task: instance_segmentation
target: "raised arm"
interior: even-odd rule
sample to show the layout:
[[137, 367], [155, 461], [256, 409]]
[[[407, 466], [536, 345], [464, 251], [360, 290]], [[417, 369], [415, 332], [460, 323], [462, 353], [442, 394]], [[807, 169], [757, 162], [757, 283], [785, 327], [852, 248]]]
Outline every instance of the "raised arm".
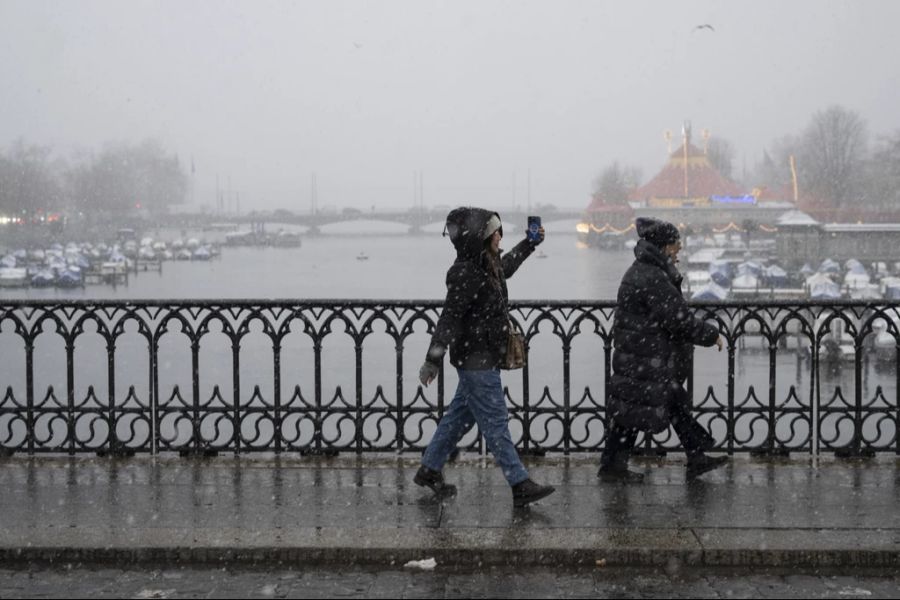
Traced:
[[543, 242], [545, 236], [545, 232], [542, 226], [539, 231], [540, 235], [538, 241], [530, 241], [527, 237], [516, 245], [512, 250], [504, 254], [502, 258], [502, 266], [505, 278], [510, 278], [524, 261], [529, 256], [533, 253], [537, 245]]

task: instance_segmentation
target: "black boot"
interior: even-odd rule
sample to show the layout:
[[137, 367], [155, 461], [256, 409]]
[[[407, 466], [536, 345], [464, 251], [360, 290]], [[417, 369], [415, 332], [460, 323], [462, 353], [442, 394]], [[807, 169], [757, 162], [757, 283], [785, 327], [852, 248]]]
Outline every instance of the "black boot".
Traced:
[[711, 457], [702, 453], [698, 453], [689, 456], [687, 462], [687, 479], [693, 479], [703, 474], [726, 464], [728, 461], [728, 456]]
[[600, 480], [607, 483], [639, 483], [643, 481], [643, 474], [627, 470], [628, 463], [638, 435], [637, 430], [625, 428], [613, 422], [607, 438], [605, 447], [601, 455], [600, 466], [597, 475]]
[[[609, 445], [601, 455], [600, 466], [597, 475], [600, 480], [606, 483], [641, 483], [644, 478], [644, 474], [628, 470], [628, 463], [631, 453], [631, 448], [633, 444], [633, 438], [625, 438], [623, 443], [617, 436], [611, 440]], [[623, 436], [630, 435], [627, 431]], [[619, 447], [624, 443], [624, 448]]]
[[456, 494], [456, 486], [445, 482], [442, 472], [433, 470], [428, 468], [423, 465], [419, 469], [414, 477], [414, 483], [420, 486], [429, 488], [440, 498], [452, 496]]
[[555, 487], [539, 485], [530, 479], [526, 480], [512, 487], [513, 503], [515, 507], [521, 507], [546, 497], [555, 491]]
[[631, 471], [624, 467], [617, 467], [603, 465], [598, 471], [597, 475], [600, 480], [606, 483], [642, 483], [644, 478], [642, 473]]

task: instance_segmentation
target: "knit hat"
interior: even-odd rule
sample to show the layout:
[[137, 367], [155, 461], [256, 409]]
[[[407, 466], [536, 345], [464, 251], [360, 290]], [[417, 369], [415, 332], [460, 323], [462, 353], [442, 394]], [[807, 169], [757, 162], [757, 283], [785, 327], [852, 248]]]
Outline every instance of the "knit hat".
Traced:
[[483, 231], [482, 239], [486, 240], [487, 239], [492, 236], [494, 232], [500, 230], [502, 236], [502, 224], [499, 215], [496, 213], [494, 213], [489, 220], [486, 225]]
[[680, 234], [676, 226], [668, 222], [651, 218], [644, 217], [640, 217], [635, 222], [637, 234], [641, 238], [661, 249], [666, 246], [677, 242], [680, 238]]

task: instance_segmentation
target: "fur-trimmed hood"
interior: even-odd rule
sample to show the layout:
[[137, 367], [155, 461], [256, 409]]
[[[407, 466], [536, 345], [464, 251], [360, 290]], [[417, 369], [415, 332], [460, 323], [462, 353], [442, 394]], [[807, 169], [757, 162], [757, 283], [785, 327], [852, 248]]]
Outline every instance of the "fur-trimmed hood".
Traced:
[[458, 259], [477, 259], [481, 254], [484, 248], [484, 239], [490, 235], [493, 231], [485, 235], [486, 230], [490, 224], [494, 231], [501, 227], [499, 213], [476, 207], [460, 207], [453, 210], [448, 214], [445, 226], [445, 233], [450, 239], [457, 251]]

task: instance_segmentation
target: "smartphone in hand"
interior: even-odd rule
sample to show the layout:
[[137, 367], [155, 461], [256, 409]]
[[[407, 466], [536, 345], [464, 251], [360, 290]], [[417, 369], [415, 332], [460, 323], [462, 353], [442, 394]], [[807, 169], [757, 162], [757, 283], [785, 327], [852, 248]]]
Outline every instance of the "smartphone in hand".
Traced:
[[528, 240], [534, 242], [540, 241], [541, 216], [527, 216], [527, 231], [526, 235]]

